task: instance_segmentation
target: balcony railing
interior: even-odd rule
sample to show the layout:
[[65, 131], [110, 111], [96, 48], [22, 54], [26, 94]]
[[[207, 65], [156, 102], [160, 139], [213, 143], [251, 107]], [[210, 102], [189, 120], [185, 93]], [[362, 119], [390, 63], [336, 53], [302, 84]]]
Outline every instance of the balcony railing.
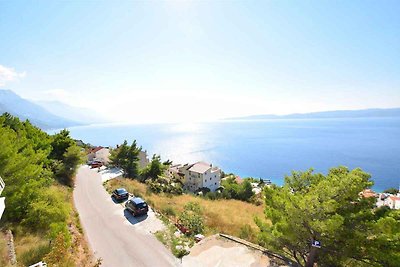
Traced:
[[2, 192], [5, 187], [5, 184], [2, 178], [0, 176], [0, 196]]

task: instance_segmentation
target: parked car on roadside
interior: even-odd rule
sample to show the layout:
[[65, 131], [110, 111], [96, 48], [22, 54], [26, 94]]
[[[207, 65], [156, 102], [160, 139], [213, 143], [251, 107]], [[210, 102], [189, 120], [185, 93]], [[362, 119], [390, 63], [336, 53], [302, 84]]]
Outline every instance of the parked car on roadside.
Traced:
[[99, 161], [93, 161], [92, 163], [91, 161], [90, 167], [93, 168], [98, 168], [103, 166], [103, 163]]
[[127, 201], [125, 204], [126, 209], [131, 212], [134, 216], [147, 214], [148, 210], [148, 204], [142, 199], [138, 197], [134, 198], [133, 198]]
[[122, 200], [127, 199], [129, 198], [129, 194], [127, 190], [124, 188], [120, 188], [118, 189], [117, 189], [112, 192], [112, 196], [117, 200]]

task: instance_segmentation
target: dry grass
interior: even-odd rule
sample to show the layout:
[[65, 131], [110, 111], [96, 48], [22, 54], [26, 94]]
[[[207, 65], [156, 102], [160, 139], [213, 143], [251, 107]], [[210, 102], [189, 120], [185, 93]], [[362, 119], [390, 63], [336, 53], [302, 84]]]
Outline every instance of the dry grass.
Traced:
[[248, 237], [243, 235], [244, 228], [249, 227], [254, 234], [258, 232], [258, 228], [254, 221], [254, 217], [265, 218], [263, 205], [257, 206], [246, 202], [235, 200], [210, 200], [186, 194], [178, 196], [174, 196], [163, 194], [153, 194], [148, 191], [146, 185], [135, 180], [123, 179], [114, 179], [109, 181], [105, 184], [106, 188], [109, 192], [117, 188], [122, 187], [126, 188], [130, 193], [144, 197], [149, 204], [155, 209], [167, 216], [174, 221], [177, 215], [182, 211], [185, 204], [189, 202], [198, 202], [202, 208], [206, 226], [206, 235], [211, 235], [217, 233], [224, 233], [244, 238], [255, 243], [255, 234]]
[[14, 234], [14, 241], [15, 249], [17, 257], [18, 266], [26, 266], [38, 262], [43, 259], [44, 256], [50, 251], [49, 240], [43, 235], [38, 234], [34, 234], [26, 232], [20, 228], [14, 232], [24, 231], [24, 232], [20, 233]]

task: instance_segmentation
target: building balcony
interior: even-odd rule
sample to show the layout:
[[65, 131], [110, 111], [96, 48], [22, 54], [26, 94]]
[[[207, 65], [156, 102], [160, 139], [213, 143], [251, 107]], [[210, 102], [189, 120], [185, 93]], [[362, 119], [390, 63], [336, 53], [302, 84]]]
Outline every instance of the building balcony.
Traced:
[[5, 184], [2, 178], [0, 176], [0, 196], [5, 187]]
[[[5, 208], [5, 197], [0, 197], [0, 218], [1, 218]], [[5, 184], [2, 178], [0, 176], [0, 196], [5, 187]]]

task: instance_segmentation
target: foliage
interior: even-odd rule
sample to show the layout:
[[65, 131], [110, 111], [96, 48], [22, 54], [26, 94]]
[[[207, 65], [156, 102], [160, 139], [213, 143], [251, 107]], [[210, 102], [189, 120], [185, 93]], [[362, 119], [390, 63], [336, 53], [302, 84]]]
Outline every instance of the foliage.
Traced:
[[[297, 261], [302, 266], [312, 266], [313, 262], [318, 262], [318, 266], [395, 266], [394, 263], [400, 259], [399, 226], [398, 213], [389, 211], [385, 212], [374, 211], [374, 198], [360, 198], [359, 193], [373, 184], [368, 174], [359, 169], [349, 170], [345, 167], [338, 167], [330, 170], [326, 176], [316, 173], [311, 169], [305, 172], [293, 172], [291, 176], [287, 176], [283, 187], [273, 187], [265, 189], [266, 215], [271, 221], [271, 225], [266, 224], [256, 221], [261, 231], [259, 242], [269, 248], [285, 254]], [[318, 249], [310, 245], [312, 240], [322, 241], [322, 248]]]
[[389, 188], [383, 191], [383, 193], [386, 193], [395, 195], [400, 192], [399, 191], [399, 190], [395, 188]]
[[161, 193], [161, 192], [170, 194], [179, 195], [183, 193], [183, 191], [182, 187], [180, 183], [176, 183], [164, 177], [159, 176], [158, 178], [154, 180], [150, 179], [146, 181], [146, 183], [151, 192], [157, 193]]
[[52, 150], [50, 154], [50, 158], [57, 160], [63, 160], [64, 158], [64, 154], [67, 152], [68, 148], [76, 145], [76, 143], [69, 135], [69, 131], [65, 129], [63, 129], [52, 137], [52, 143], [51, 141]]
[[62, 223], [67, 220], [71, 211], [71, 207], [68, 202], [65, 201], [65, 194], [60, 190], [56, 187], [51, 187], [39, 192], [37, 198], [34, 202], [29, 203], [27, 211], [27, 217], [22, 221], [34, 229], [49, 230], [52, 224]]
[[[6, 208], [2, 220], [6, 221], [13, 228], [23, 227], [22, 236], [35, 232], [41, 236], [45, 236], [52, 240], [61, 234], [66, 245], [70, 244], [71, 237], [67, 226], [72, 208], [70, 201], [70, 193], [68, 189], [57, 182], [57, 180], [72, 186], [72, 178], [80, 161], [80, 151], [66, 129], [52, 136], [44, 132], [27, 121], [23, 122], [9, 114], [2, 114], [0, 118], [0, 174], [6, 185], [2, 194], [6, 197]], [[37, 250], [30, 250], [21, 256], [28, 261], [35, 260], [48, 252], [49, 248], [41, 244]]]
[[44, 260], [49, 266], [68, 266], [68, 262], [72, 262], [70, 254], [68, 250], [69, 246], [65, 239], [64, 234], [60, 233], [53, 242], [51, 251], [47, 254]]
[[137, 146], [136, 140], [134, 140], [130, 146], [128, 144], [126, 140], [119, 146], [111, 151], [110, 160], [110, 165], [115, 166], [121, 168], [124, 172], [124, 176], [130, 178], [135, 179], [133, 178], [138, 178], [139, 172], [139, 167], [138, 163], [139, 159], [139, 153], [142, 148]]
[[141, 175], [143, 180], [151, 179], [154, 180], [161, 176], [168, 167], [171, 161], [167, 161], [163, 163], [161, 161], [161, 157], [158, 155], [154, 154], [150, 163], [141, 171]]
[[246, 240], [255, 240], [256, 238], [256, 233], [254, 229], [249, 225], [245, 225], [240, 228], [240, 230], [239, 237]]
[[188, 202], [184, 207], [184, 211], [180, 214], [178, 219], [179, 223], [189, 230], [190, 234], [193, 235], [200, 234], [204, 232], [204, 220], [202, 216], [202, 213], [200, 205], [196, 202]]
[[63, 155], [63, 159], [60, 165], [60, 161], [57, 161], [57, 167], [55, 171], [55, 173], [61, 183], [71, 186], [73, 185], [73, 179], [76, 173], [78, 165], [84, 162], [83, 157], [83, 156], [81, 151], [79, 147], [75, 145], [71, 145], [73, 146], [68, 147], [66, 151]]
[[251, 184], [249, 180], [245, 180], [240, 184], [237, 183], [234, 177], [231, 177], [224, 180], [222, 180], [221, 184], [223, 187], [222, 197], [228, 199], [236, 199], [244, 201], [250, 201], [250, 200], [254, 194]]

